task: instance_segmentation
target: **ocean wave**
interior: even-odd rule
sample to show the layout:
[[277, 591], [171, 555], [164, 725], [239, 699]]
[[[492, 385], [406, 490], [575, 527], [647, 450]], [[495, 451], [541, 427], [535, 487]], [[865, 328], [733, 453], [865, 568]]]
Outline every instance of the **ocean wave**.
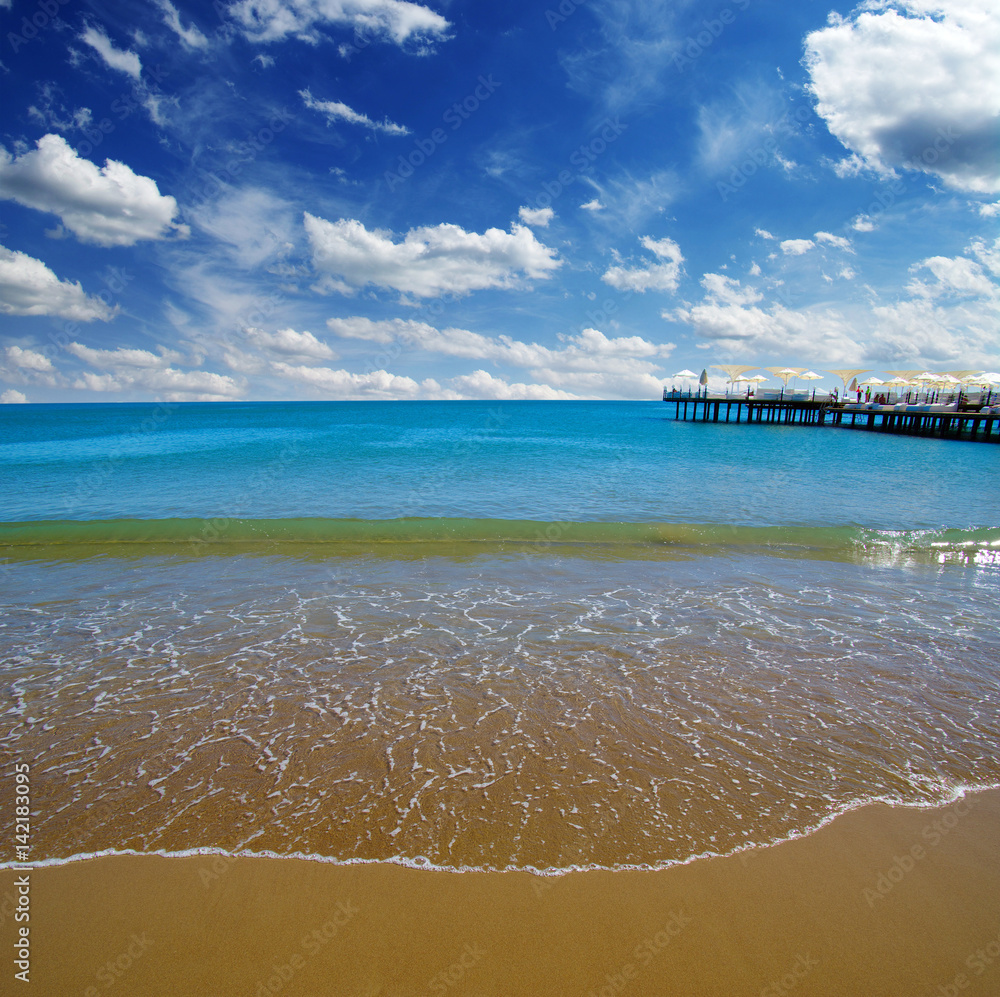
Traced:
[[99, 858], [153, 856], [165, 858], [194, 858], [201, 857], [234, 861], [241, 859], [269, 859], [305, 861], [346, 867], [394, 865], [417, 870], [457, 874], [522, 872], [541, 877], [558, 877], [579, 872], [655, 872], [710, 859], [721, 859], [769, 848], [808, 837], [850, 812], [877, 805], [910, 810], [938, 810], [978, 794], [1000, 790], [1000, 782], [943, 787], [935, 799], [914, 801], [886, 795], [871, 795], [840, 804], [807, 826], [767, 840], [747, 842], [725, 851], [706, 850], [679, 858], [649, 863], [638, 862], [606, 864], [590, 863], [551, 867], [510, 864], [502, 866], [478, 865], [452, 865], [435, 863], [423, 856], [394, 855], [383, 858], [339, 857], [313, 853], [295, 852], [281, 853], [267, 849], [258, 851], [238, 848], [231, 851], [207, 846], [184, 849], [155, 849], [148, 851], [126, 848], [112, 848], [29, 862], [0, 860], [0, 869], [32, 869], [58, 867]]

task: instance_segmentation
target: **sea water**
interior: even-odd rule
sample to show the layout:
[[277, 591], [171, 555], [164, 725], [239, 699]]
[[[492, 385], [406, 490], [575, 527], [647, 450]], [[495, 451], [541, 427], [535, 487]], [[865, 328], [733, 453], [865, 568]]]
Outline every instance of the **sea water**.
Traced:
[[200, 849], [468, 868], [656, 867], [805, 833], [844, 810], [874, 799], [925, 806], [1000, 782], [1000, 490], [1000, 446], [831, 428], [679, 423], [664, 403], [329, 403], [6, 406], [0, 411], [1, 679], [6, 692], [0, 730], [6, 756], [32, 764], [34, 861], [121, 850], [180, 852]]

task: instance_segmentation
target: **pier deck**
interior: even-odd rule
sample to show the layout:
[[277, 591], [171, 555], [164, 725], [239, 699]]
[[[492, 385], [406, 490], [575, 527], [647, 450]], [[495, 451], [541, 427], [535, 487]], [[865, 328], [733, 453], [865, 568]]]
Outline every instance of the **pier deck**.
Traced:
[[698, 396], [664, 390], [663, 400], [674, 406], [675, 418], [680, 421], [724, 422], [841, 427], [908, 435], [919, 435], [1000, 443], [1000, 411], [994, 408], [958, 408], [954, 405], [886, 405], [783, 398], [763, 399], [741, 396]]

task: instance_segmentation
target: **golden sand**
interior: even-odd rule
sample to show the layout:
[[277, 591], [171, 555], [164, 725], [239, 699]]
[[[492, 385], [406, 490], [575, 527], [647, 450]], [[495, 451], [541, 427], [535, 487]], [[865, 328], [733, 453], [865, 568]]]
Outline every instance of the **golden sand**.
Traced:
[[878, 804], [846, 814], [808, 837], [722, 859], [707, 859], [657, 872], [579, 872], [548, 879], [525, 873], [445, 873], [382, 865], [351, 866], [258, 858], [115, 856], [30, 871], [30, 986], [14, 981], [14, 940], [19, 926], [11, 914], [21, 870], [1, 873], [3, 963], [0, 992], [52, 997], [111, 995], [188, 997], [454, 994], [459, 995], [578, 994], [584, 997], [655, 995], [952, 995], [1000, 995], [1000, 791], [990, 791], [937, 810], [892, 809]]

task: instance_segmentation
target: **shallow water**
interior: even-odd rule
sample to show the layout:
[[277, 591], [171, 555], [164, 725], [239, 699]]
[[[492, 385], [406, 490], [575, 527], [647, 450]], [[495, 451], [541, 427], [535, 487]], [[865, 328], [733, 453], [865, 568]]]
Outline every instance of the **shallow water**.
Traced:
[[201, 848], [467, 868], [660, 866], [804, 833], [839, 812], [875, 798], [918, 805], [949, 800], [971, 787], [999, 786], [1000, 535], [997, 493], [1000, 447], [806, 428], [676, 425], [654, 404], [364, 405], [332, 404], [178, 406], [157, 423], [154, 406], [16, 406], [0, 456], [8, 486], [0, 500], [0, 677], [6, 694], [0, 720], [2, 753], [33, 767], [33, 859], [57, 859], [107, 850], [182, 851]]
[[422, 558], [247, 556], [93, 558], [66, 562], [23, 561], [9, 567], [18, 592], [6, 613], [4, 678], [12, 703], [2, 718], [5, 749], [32, 760], [38, 810], [35, 845], [48, 858], [119, 848], [177, 851], [200, 847], [485, 868], [660, 865], [802, 833], [843, 809], [876, 798], [911, 803], [948, 800], [964, 787], [1000, 784], [997, 602], [1000, 578], [996, 570], [949, 565], [900, 568], [729, 553], [680, 561], [522, 552]]

